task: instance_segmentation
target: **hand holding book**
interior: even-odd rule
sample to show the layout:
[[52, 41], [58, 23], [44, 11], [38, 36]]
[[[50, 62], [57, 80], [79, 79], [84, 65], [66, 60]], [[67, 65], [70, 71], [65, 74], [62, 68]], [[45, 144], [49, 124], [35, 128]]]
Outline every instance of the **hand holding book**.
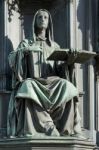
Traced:
[[72, 49], [58, 49], [60, 50], [56, 50], [46, 59], [52, 61], [52, 60], [57, 61], [65, 61], [69, 64], [76, 63], [84, 63], [89, 60], [96, 56], [96, 53], [95, 52], [85, 51], [87, 50], [82, 50], [76, 51]]

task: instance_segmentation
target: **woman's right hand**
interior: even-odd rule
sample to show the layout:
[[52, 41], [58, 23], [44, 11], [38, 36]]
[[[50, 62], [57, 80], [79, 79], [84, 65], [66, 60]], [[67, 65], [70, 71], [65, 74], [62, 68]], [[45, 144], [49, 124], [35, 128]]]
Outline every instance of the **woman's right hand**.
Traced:
[[42, 52], [42, 48], [41, 50], [40, 46], [36, 45], [29, 45], [29, 46], [24, 48], [24, 51], [26, 54], [32, 51], [35, 52]]
[[25, 47], [23, 51], [24, 51], [25, 54], [27, 54], [31, 51], [33, 50], [33, 46], [27, 46], [29, 47]]

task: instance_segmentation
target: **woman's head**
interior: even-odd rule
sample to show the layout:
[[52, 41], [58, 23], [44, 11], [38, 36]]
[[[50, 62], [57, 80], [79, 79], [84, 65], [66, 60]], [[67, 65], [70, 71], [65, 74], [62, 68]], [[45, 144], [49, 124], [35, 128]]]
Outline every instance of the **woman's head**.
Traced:
[[49, 15], [47, 11], [43, 10], [39, 10], [36, 16], [36, 19], [35, 26], [40, 29], [47, 29], [49, 22]]
[[43, 9], [39, 9], [41, 10], [38, 10], [34, 16], [33, 22], [32, 26], [33, 24], [33, 38], [35, 42], [37, 34], [38, 29], [43, 29], [41, 28], [46, 29], [46, 37], [50, 44], [51, 46], [52, 42], [53, 40], [54, 42], [53, 35], [53, 28], [52, 19], [50, 14], [47, 10]]

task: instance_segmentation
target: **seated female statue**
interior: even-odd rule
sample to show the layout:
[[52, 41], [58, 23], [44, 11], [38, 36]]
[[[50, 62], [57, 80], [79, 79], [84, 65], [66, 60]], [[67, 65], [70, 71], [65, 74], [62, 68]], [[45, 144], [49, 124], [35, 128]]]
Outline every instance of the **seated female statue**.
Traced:
[[9, 63], [13, 73], [13, 88], [9, 104], [8, 113], [7, 128], [7, 132], [8, 136], [38, 136], [36, 135], [57, 136], [70, 135], [81, 132], [80, 123], [80, 119], [77, 107], [78, 99], [78, 91], [74, 84], [74, 75], [72, 67], [74, 65], [68, 65], [68, 62], [52, 61], [48, 61], [47, 59], [54, 50], [59, 49], [59, 45], [54, 42], [53, 35], [53, 28], [51, 16], [47, 10], [41, 9], [36, 12], [33, 22], [32, 26], [33, 32], [33, 37], [30, 39], [26, 39], [22, 41], [19, 45], [17, 49], [9, 54]]

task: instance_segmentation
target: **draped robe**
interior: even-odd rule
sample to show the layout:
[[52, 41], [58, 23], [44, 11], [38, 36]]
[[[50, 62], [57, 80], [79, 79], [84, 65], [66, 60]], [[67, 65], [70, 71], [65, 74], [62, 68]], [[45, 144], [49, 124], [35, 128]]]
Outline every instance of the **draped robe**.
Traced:
[[[7, 129], [7, 134], [15, 136], [33, 136], [42, 135], [57, 136], [69, 134], [74, 134], [74, 129], [77, 125], [77, 130], [80, 131], [80, 119], [78, 111], [76, 108], [78, 91], [73, 83], [75, 83], [74, 79], [73, 68], [65, 63], [67, 62], [60, 62], [48, 61], [47, 59], [54, 50], [60, 48], [54, 41], [50, 47], [46, 39], [40, 39], [38, 38], [35, 43], [31, 40], [23, 40], [19, 45], [16, 51], [11, 52], [9, 56], [9, 63], [12, 69], [13, 75], [12, 86], [13, 88], [9, 104], [8, 114]], [[28, 51], [28, 47], [33, 44], [33, 50]]]

